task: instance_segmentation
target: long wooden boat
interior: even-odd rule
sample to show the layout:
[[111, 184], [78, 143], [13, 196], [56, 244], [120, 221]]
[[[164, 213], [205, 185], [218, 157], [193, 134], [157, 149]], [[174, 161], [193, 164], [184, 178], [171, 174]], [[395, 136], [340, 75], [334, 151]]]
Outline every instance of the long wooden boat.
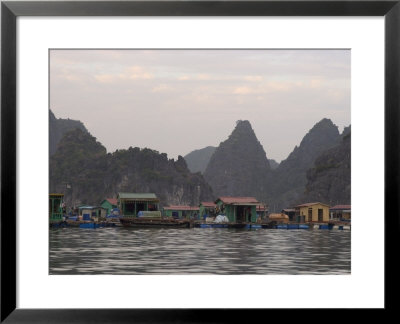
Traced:
[[150, 218], [130, 217], [120, 217], [121, 224], [125, 227], [157, 227], [164, 228], [162, 227], [169, 228], [188, 228], [192, 227], [192, 222], [189, 220], [181, 220], [169, 218]]
[[247, 223], [235, 223], [231, 222], [221, 223], [211, 223], [199, 222], [195, 222], [194, 227], [201, 228], [237, 228], [239, 229], [244, 228], [248, 229], [252, 228], [253, 229], [257, 229], [262, 228], [261, 224]]

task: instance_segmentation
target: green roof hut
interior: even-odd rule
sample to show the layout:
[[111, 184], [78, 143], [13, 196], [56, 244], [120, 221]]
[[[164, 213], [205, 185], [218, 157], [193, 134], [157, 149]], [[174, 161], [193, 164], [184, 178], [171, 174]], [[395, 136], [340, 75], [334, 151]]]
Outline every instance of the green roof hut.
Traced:
[[117, 208], [117, 204], [118, 204], [117, 198], [107, 198], [103, 200], [100, 205], [102, 208], [106, 209], [106, 213], [107, 215], [111, 214], [111, 210], [115, 208]]
[[253, 197], [219, 197], [215, 202], [216, 206], [216, 214], [222, 214], [227, 216], [230, 222], [238, 223], [255, 222], [257, 218], [256, 207], [261, 204]]
[[117, 194], [117, 204], [121, 214], [125, 217], [137, 217], [139, 212], [155, 212], [153, 216], [159, 216], [160, 212], [157, 212], [159, 210], [159, 200], [154, 193], [124, 193], [122, 192]]

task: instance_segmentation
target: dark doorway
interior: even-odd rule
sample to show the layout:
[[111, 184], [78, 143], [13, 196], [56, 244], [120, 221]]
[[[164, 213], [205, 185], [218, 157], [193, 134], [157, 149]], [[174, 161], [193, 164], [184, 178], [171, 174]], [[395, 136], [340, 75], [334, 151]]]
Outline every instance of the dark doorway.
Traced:
[[323, 209], [318, 209], [318, 220], [319, 222], [323, 222]]
[[309, 208], [308, 211], [308, 221], [311, 222], [312, 220], [312, 208]]
[[140, 211], [147, 211], [146, 206], [146, 204], [144, 203], [136, 203], [136, 213], [138, 213]]
[[134, 215], [135, 213], [135, 203], [133, 202], [126, 202], [125, 205], [125, 215]]
[[240, 223], [245, 222], [245, 207], [243, 206], [237, 206], [236, 209], [237, 214], [236, 215], [237, 222]]

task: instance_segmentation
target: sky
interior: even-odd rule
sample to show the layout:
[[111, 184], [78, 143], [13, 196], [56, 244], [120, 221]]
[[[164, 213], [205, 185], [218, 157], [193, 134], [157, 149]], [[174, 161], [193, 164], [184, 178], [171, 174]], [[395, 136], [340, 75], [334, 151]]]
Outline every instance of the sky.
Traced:
[[351, 81], [350, 74], [351, 54], [349, 50], [50, 50], [50, 108], [57, 118], [68, 118], [82, 121], [91, 134], [111, 152], [131, 147], [150, 148], [166, 154], [171, 159], [208, 146], [217, 146], [228, 138], [236, 125], [236, 120], [249, 120], [269, 159], [284, 160], [312, 127], [323, 118], [329, 118], [341, 130], [350, 124]]

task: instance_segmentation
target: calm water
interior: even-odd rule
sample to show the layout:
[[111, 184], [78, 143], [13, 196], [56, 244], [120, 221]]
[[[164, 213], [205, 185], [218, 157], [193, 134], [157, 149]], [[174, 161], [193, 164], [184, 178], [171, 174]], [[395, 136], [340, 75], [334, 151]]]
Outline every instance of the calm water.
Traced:
[[116, 227], [118, 228], [85, 229], [71, 228], [50, 230], [50, 274], [114, 274], [118, 275], [151, 274], [271, 274], [351, 274], [351, 231], [327, 230], [290, 230], [268, 229], [249, 230], [241, 229], [204, 229], [200, 228], [186, 229], [137, 229]]

